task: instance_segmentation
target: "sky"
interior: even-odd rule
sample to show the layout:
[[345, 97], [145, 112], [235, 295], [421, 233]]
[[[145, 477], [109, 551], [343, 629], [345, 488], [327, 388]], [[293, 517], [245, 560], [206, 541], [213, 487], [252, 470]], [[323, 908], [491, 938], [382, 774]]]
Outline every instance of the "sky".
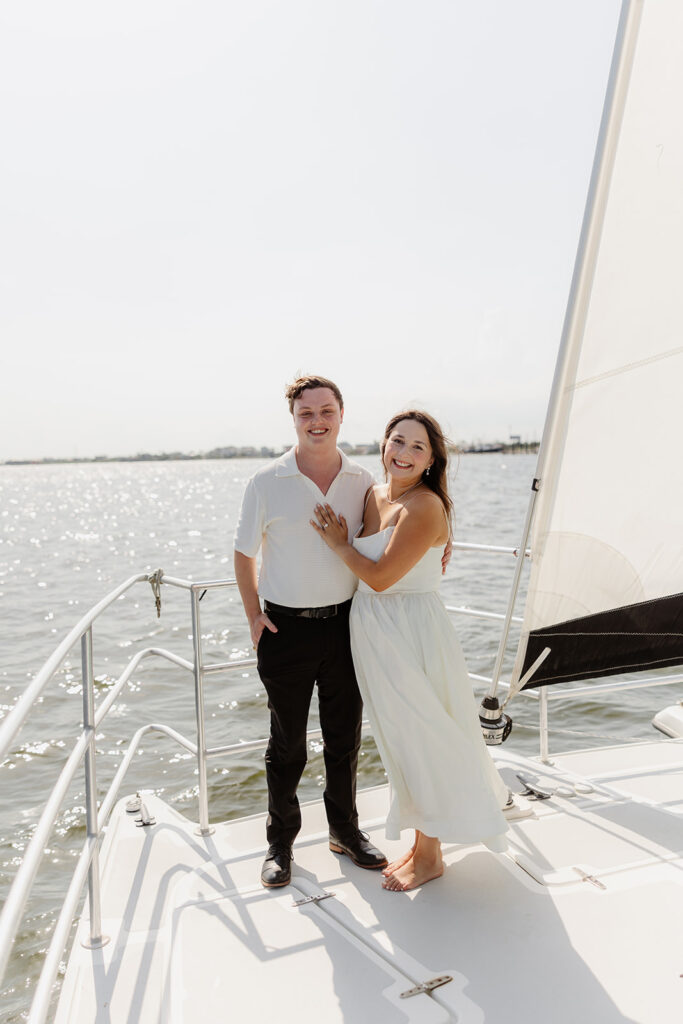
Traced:
[[341, 438], [356, 444], [378, 438], [394, 412], [416, 405], [435, 414], [453, 440], [537, 439], [542, 430], [577, 245], [620, 7], [618, 0], [232, 0], [121, 0], [115, 5], [39, 0], [30, 4], [0, 4], [0, 460], [206, 450], [223, 445], [284, 445], [294, 437], [283, 388], [300, 373], [320, 373], [338, 382], [347, 406]]

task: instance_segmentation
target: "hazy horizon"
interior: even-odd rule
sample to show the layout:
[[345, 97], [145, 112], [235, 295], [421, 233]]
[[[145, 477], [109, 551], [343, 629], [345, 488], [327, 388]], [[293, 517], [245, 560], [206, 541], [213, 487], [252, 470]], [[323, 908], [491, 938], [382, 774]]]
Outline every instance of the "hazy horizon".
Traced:
[[[113, 453], [100, 452], [94, 455], [78, 455], [36, 456], [24, 459], [18, 457], [1, 460], [0, 465], [84, 462], [147, 461], [172, 461], [175, 455], [185, 460], [202, 459], [214, 459], [228, 461], [232, 459], [265, 457], [262, 452], [267, 451], [277, 456], [288, 450], [296, 444], [296, 437], [285, 442], [269, 445], [233, 445], [229, 442], [210, 449], [183, 450], [177, 449], [159, 449], [155, 451], [140, 450], [132, 453], [117, 452]], [[515, 435], [505, 438], [501, 437], [490, 440], [474, 439], [448, 439], [455, 449], [461, 452], [463, 448], [503, 444], [514, 444]], [[373, 447], [379, 445], [381, 438], [352, 442], [340, 435], [339, 444], [342, 448], [346, 446], [352, 449]], [[538, 444], [539, 439], [526, 439], [521, 436], [516, 444], [533, 446]], [[213, 451], [219, 451], [231, 448], [238, 449], [235, 455], [213, 455]], [[373, 452], [362, 452], [354, 454], [376, 454]], [[245, 448], [253, 451], [243, 452]]]
[[231, 3], [148, 0], [105, 9], [75, 0], [58, 5], [42, 1], [0, 11], [4, 215], [0, 265], [0, 409], [0, 459], [72, 458], [289, 443], [293, 433], [283, 389], [300, 372], [318, 372], [337, 381], [347, 404], [342, 439], [361, 444], [378, 437], [392, 413], [414, 405], [431, 411], [456, 441], [540, 438], [578, 240], [619, 11], [618, 0], [557, 5], [540, 0], [466, 2], [351, 0]]

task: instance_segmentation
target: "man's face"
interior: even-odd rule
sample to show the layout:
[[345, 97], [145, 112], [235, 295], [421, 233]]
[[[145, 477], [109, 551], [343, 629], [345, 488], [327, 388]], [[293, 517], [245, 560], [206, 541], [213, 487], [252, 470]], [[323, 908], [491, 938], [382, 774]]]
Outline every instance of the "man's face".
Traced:
[[293, 404], [293, 419], [298, 441], [299, 450], [311, 452], [318, 451], [335, 450], [337, 439], [343, 418], [343, 413], [333, 392], [328, 388], [306, 388]]

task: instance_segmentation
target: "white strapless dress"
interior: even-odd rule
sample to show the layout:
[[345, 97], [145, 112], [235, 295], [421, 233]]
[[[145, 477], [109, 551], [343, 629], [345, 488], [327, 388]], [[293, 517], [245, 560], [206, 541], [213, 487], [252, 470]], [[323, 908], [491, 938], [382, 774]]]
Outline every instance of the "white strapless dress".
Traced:
[[[501, 810], [509, 795], [486, 748], [462, 649], [439, 594], [442, 548], [431, 548], [403, 578], [382, 593], [377, 593], [360, 580], [349, 617], [354, 666], [367, 713], [390, 784], [391, 803], [386, 825], [386, 839], [397, 839], [403, 829], [414, 828], [445, 842], [465, 843], [482, 842], [494, 851], [505, 851], [507, 824]], [[353, 544], [361, 554], [377, 562], [391, 538], [393, 526], [371, 536], [354, 538]]]

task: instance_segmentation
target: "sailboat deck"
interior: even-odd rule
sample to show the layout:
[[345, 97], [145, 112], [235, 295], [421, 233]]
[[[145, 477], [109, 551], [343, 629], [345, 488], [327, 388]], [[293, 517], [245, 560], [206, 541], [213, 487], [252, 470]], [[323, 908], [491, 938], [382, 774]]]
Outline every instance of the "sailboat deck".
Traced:
[[[517, 770], [549, 786], [575, 781], [585, 791], [527, 804], [531, 814], [511, 822], [510, 854], [496, 855], [480, 846], [445, 847], [445, 876], [412, 893], [383, 892], [378, 872], [364, 871], [329, 851], [322, 803], [304, 806], [304, 829], [296, 844], [292, 886], [267, 892], [258, 883], [264, 848], [263, 815], [217, 825], [211, 837], [196, 836], [195, 826], [154, 796], [144, 798], [157, 824], [140, 829], [121, 803], [115, 811], [103, 851], [103, 930], [112, 939], [102, 950], [86, 950], [77, 939], [87, 936], [87, 922], [81, 922], [56, 1021], [184, 1021], [234, 1019], [331, 1022], [450, 1021], [496, 1024], [584, 1020], [658, 1022], [678, 1021], [683, 984], [679, 937], [683, 908], [683, 742], [653, 742], [636, 747], [565, 755], [549, 768], [504, 752], [496, 757], [505, 778], [518, 791]], [[384, 841], [382, 825], [389, 795], [384, 786], [358, 794], [363, 825], [390, 856], [403, 852], [404, 844]], [[617, 790], [627, 777], [637, 789], [663, 764], [678, 783], [678, 793], [667, 792], [663, 807]], [[454, 979], [429, 993], [401, 999], [401, 993], [442, 974]], [[334, 896], [295, 907], [293, 900], [328, 892]]]

